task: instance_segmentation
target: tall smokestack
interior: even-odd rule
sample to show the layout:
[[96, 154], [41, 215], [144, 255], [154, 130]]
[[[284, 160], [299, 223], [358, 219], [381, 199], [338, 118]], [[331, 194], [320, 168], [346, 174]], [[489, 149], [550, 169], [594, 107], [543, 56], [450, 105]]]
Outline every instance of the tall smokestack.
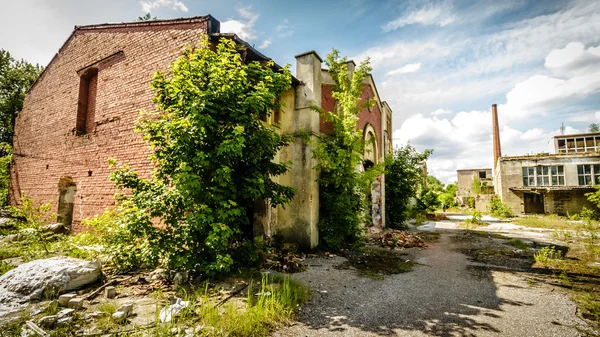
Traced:
[[492, 108], [492, 121], [493, 143], [494, 160], [493, 167], [495, 171], [498, 160], [502, 155], [501, 149], [499, 129], [498, 118], [497, 105], [493, 103]]

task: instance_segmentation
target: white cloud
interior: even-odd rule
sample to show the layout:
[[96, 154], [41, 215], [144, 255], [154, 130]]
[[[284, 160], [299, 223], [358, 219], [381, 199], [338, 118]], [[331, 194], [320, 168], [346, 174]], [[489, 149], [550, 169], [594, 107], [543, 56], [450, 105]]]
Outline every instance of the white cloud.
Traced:
[[421, 63], [411, 63], [413, 64], [408, 64], [404, 66], [386, 73], [386, 76], [391, 76], [400, 74], [404, 74], [416, 72], [420, 69], [421, 69]]
[[446, 5], [442, 6], [429, 6], [407, 13], [396, 19], [385, 24], [382, 28], [385, 33], [405, 26], [414, 24], [431, 25], [435, 25], [443, 27], [455, 21], [455, 17], [451, 13], [451, 8]]
[[221, 31], [225, 33], [234, 33], [238, 35], [241, 39], [248, 40], [256, 38], [256, 33], [254, 29], [254, 26], [260, 15], [255, 13], [251, 12], [251, 7], [244, 8], [237, 8], [238, 13], [244, 20], [229, 19], [226, 21], [221, 23]]
[[154, 10], [161, 8], [167, 8], [176, 11], [187, 12], [188, 10], [187, 6], [182, 2], [178, 0], [155, 0], [151, 1], [148, 0], [144, 1], [139, 2], [144, 12], [148, 13]]
[[292, 36], [295, 32], [293, 28], [289, 25], [288, 20], [284, 20], [282, 24], [277, 25], [275, 31], [280, 38], [284, 38]]
[[436, 116], [452, 114], [452, 110], [444, 109], [437, 109], [431, 113], [431, 115]]
[[551, 70], [558, 75], [581, 75], [596, 71], [600, 65], [600, 47], [591, 47], [586, 50], [584, 44], [580, 42], [571, 42], [564, 47], [565, 48], [552, 50], [545, 59], [545, 67]]
[[264, 40], [262, 44], [257, 48], [261, 49], [264, 49], [268, 47], [272, 44], [272, 40], [273, 39], [269, 38], [265, 40]]

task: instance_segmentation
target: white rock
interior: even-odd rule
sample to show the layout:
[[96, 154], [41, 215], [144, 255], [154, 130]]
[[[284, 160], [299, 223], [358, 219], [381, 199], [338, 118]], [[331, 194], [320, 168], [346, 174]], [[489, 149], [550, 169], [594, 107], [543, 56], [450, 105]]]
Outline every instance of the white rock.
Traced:
[[159, 314], [159, 318], [162, 323], [169, 322], [171, 321], [173, 317], [180, 313], [183, 309], [188, 307], [191, 303], [187, 301], [183, 301], [179, 298], [177, 298], [176, 303], [163, 308], [160, 312]]
[[0, 277], [0, 304], [13, 303], [24, 303], [31, 300], [41, 299], [46, 289], [58, 289], [62, 292], [73, 290], [95, 281], [101, 276], [101, 264], [97, 261], [88, 261], [66, 257], [54, 257], [46, 259], [32, 261], [21, 265], [16, 268], [9, 271]]
[[73, 322], [73, 317], [62, 317], [64, 318], [59, 318], [56, 323], [57, 326], [64, 326], [69, 324]]
[[78, 309], [83, 308], [84, 299], [82, 298], [72, 298], [68, 303], [68, 307], [72, 309]]
[[62, 319], [62, 318], [71, 316], [76, 311], [73, 309], [62, 309], [57, 315], [58, 319]]
[[39, 325], [43, 327], [50, 327], [54, 325], [58, 320], [58, 315], [53, 315], [49, 316], [46, 316], [41, 318], [38, 322]]
[[124, 312], [120, 311], [116, 311], [112, 316], [113, 319], [117, 321], [119, 321], [125, 319], [128, 315]]
[[69, 302], [78, 295], [74, 294], [76, 293], [70, 293], [68, 294], [64, 294], [59, 296], [58, 301], [60, 306], [65, 307], [67, 307]]
[[133, 303], [124, 303], [118, 308], [117, 312], [122, 312], [126, 314], [128, 317], [133, 311]]
[[112, 286], [109, 286], [105, 288], [105, 290], [104, 294], [105, 298], [111, 299], [115, 298], [117, 294], [116, 289], [116, 288]]

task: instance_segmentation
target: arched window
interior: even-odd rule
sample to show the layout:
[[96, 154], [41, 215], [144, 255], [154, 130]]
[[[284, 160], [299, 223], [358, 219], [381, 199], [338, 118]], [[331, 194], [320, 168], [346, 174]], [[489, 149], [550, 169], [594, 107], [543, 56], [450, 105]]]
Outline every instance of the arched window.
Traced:
[[86, 134], [94, 131], [95, 125], [96, 94], [97, 90], [97, 82], [98, 68], [90, 68], [80, 76], [80, 81], [78, 105], [76, 128], [77, 134]]
[[377, 149], [377, 139], [375, 131], [372, 125], [368, 124], [367, 125], [364, 130], [364, 149], [363, 158], [364, 166], [365, 170], [371, 167], [378, 162]]

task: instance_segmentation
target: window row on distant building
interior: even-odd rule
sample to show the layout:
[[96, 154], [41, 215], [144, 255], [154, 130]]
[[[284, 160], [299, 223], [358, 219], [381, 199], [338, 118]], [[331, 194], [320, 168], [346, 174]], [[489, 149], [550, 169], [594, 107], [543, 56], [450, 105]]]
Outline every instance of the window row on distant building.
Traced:
[[593, 152], [600, 151], [600, 136], [595, 136], [592, 135], [588, 136], [573, 138], [558, 139], [556, 144], [559, 153], [584, 152]]
[[[565, 174], [563, 165], [553, 165], [549, 166], [522, 167], [522, 169], [524, 186], [565, 186]], [[578, 181], [578, 185], [582, 186], [600, 184], [600, 164], [584, 164], [582, 165], [577, 165]]]

